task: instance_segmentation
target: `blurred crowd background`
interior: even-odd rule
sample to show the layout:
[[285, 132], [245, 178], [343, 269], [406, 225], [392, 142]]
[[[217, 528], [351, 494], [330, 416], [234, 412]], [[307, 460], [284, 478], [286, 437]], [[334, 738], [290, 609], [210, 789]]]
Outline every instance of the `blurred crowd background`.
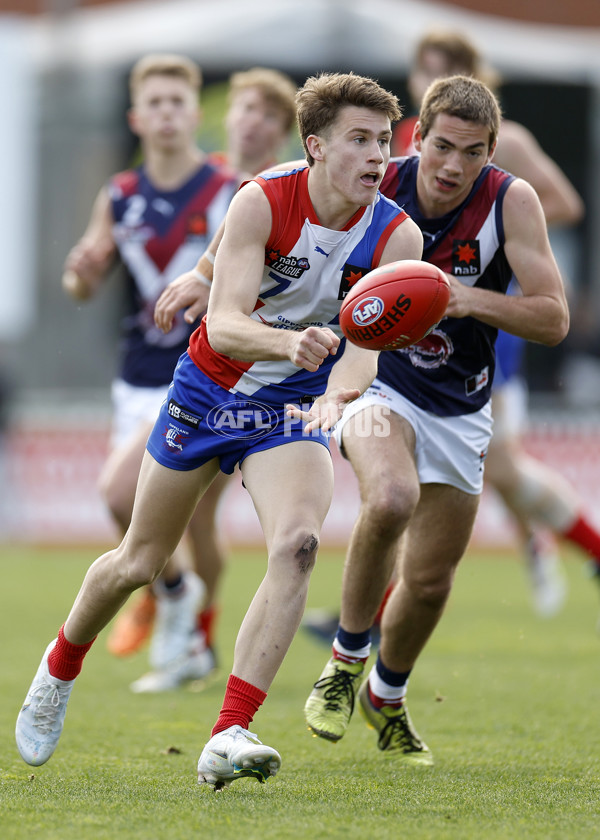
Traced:
[[[95, 196], [109, 174], [132, 165], [138, 149], [124, 117], [128, 106], [127, 76], [136, 59], [150, 51], [184, 53], [198, 61], [204, 73], [203, 123], [198, 142], [207, 152], [224, 148], [222, 126], [228, 77], [232, 72], [258, 65], [279, 68], [300, 83], [318, 71], [352, 71], [374, 76], [410, 110], [405, 80], [415, 44], [425, 31], [435, 26], [464, 30], [502, 77], [500, 96], [504, 114], [528, 127], [573, 182], [585, 201], [586, 217], [576, 228], [557, 232], [553, 240], [570, 287], [572, 326], [569, 337], [558, 348], [527, 347], [526, 370], [531, 393], [532, 447], [556, 463], [593, 496], [600, 467], [600, 35], [600, 4], [594, 0], [561, 3], [475, 0], [430, 3], [425, 0], [215, 0], [0, 0], [0, 100], [3, 104], [0, 137], [0, 219], [3, 265], [0, 274], [0, 414], [3, 432], [0, 516], [0, 540], [68, 541], [106, 538], [111, 528], [95, 489], [95, 478], [103, 457], [110, 412], [109, 386], [115, 369], [122, 302], [119, 283], [109, 283], [96, 301], [79, 308], [61, 290], [60, 279], [66, 254], [83, 232]], [[236, 523], [245, 535], [254, 512], [245, 512], [234, 487], [225, 517], [234, 539]], [[332, 508], [332, 539], [344, 537], [348, 514], [347, 502], [345, 512]], [[486, 533], [502, 533], [502, 523], [488, 505]], [[291, 140], [289, 158], [301, 155], [299, 142]]]

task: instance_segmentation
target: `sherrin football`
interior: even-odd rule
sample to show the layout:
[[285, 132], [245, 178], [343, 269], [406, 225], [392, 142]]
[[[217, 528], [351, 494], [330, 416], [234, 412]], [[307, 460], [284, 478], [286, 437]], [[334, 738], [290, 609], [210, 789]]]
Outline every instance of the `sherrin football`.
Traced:
[[418, 260], [403, 260], [380, 266], [364, 276], [355, 284], [342, 303], [339, 318], [341, 328], [345, 336], [353, 343], [361, 347], [377, 350], [391, 350], [404, 348], [421, 340], [434, 328], [444, 315], [450, 296], [450, 284], [443, 271], [430, 263]]

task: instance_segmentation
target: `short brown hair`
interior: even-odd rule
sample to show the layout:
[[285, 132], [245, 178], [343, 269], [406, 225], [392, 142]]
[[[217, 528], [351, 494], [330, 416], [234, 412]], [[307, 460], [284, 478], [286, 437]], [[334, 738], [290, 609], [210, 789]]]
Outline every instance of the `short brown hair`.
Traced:
[[489, 149], [493, 146], [497, 138], [501, 119], [501, 111], [496, 96], [482, 81], [466, 76], [458, 75], [437, 79], [430, 85], [424, 96], [419, 116], [421, 138], [425, 138], [429, 132], [437, 115], [444, 114], [485, 126], [489, 129]]
[[415, 63], [419, 64], [426, 50], [431, 49], [438, 51], [445, 57], [447, 64], [447, 75], [462, 75], [471, 76], [485, 83], [490, 89], [494, 90], [500, 85], [500, 75], [485, 62], [481, 54], [474, 44], [462, 33], [454, 30], [434, 29], [425, 34], [418, 42], [415, 57]]
[[258, 88], [266, 101], [282, 112], [285, 130], [289, 131], [293, 126], [296, 116], [296, 104], [295, 99], [297, 91], [297, 86], [290, 77], [279, 71], [273, 69], [261, 67], [255, 67], [245, 71], [233, 73], [229, 82], [229, 102], [231, 103], [237, 94], [249, 88]]
[[298, 124], [299, 132], [309, 165], [313, 164], [314, 160], [307, 150], [306, 139], [310, 136], [326, 133], [336, 120], [341, 109], [347, 106], [363, 107], [384, 113], [392, 122], [401, 119], [402, 113], [397, 97], [380, 86], [375, 80], [350, 73], [324, 73], [309, 78], [298, 92], [296, 98], [298, 110]]
[[142, 82], [149, 77], [155, 75], [167, 76], [184, 79], [199, 95], [202, 84], [202, 72], [199, 66], [192, 60], [185, 56], [165, 53], [166, 54], [157, 53], [147, 55], [138, 60], [131, 71], [129, 79], [130, 96], [133, 103]]

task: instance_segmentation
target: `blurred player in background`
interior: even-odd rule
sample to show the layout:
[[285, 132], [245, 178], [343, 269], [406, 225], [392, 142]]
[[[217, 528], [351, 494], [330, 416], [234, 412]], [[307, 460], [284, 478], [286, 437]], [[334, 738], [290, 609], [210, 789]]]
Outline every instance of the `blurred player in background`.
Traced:
[[[267, 571], [249, 607], [237, 637], [233, 665], [221, 711], [198, 763], [198, 781], [219, 787], [246, 775], [263, 781], [278, 771], [281, 760], [276, 750], [262, 744], [247, 728], [263, 701], [299, 626], [318, 549], [320, 531], [331, 501], [334, 480], [327, 433], [350, 400], [356, 399], [376, 375], [377, 354], [341, 341], [339, 306], [354, 274], [398, 259], [419, 259], [424, 241], [418, 228], [395, 203], [384, 198], [378, 189], [388, 164], [392, 121], [400, 116], [397, 98], [372, 80], [351, 74], [325, 74], [308, 79], [298, 93], [298, 125], [310, 167], [256, 178], [241, 189], [231, 203], [217, 257], [208, 310], [177, 365], [169, 391], [149, 439], [140, 474], [130, 526], [120, 546], [97, 559], [88, 571], [71, 611], [56, 640], [49, 644], [17, 720], [16, 740], [23, 759], [34, 766], [48, 761], [58, 743], [72, 686], [92, 643], [134, 590], [155, 580], [180, 540], [199, 498], [220, 470], [230, 473], [238, 463], [264, 532], [268, 551]], [[305, 421], [302, 405], [311, 406]]]
[[[249, 70], [233, 74], [229, 81], [229, 105], [225, 121], [227, 148], [226, 153], [211, 153], [205, 159], [206, 165], [213, 165], [219, 172], [227, 165], [246, 179], [275, 163], [293, 128], [296, 114], [296, 86], [290, 78], [276, 70], [255, 66]], [[149, 639], [154, 627], [156, 593], [159, 597], [159, 618], [154, 631], [151, 653], [152, 670], [131, 685], [135, 692], [167, 691], [188, 680], [206, 677], [205, 667], [199, 667], [198, 653], [182, 654], [181, 647], [192, 618], [193, 599], [178, 600], [176, 615], [163, 619], [164, 605], [174, 603], [163, 598], [162, 577], [153, 587], [149, 587], [118, 616], [108, 639], [109, 650], [117, 656], [126, 656], [137, 651]], [[225, 557], [216, 527], [217, 505], [229, 479], [220, 473], [200, 501], [188, 527], [192, 567], [206, 587], [204, 605], [198, 617], [198, 631], [210, 654], [201, 653], [199, 662], [214, 662], [214, 645], [218, 587], [225, 565]], [[147, 414], [129, 455], [127, 449], [118, 451], [108, 463], [102, 481], [110, 508], [125, 530], [130, 520], [136, 481], [146, 441], [152, 425]], [[184, 261], [180, 258], [160, 287], [153, 288], [152, 304], [172, 278], [195, 264], [215, 232], [214, 224], [221, 220], [214, 216], [203, 238], [196, 237], [194, 251], [186, 248]], [[204, 274], [197, 274], [206, 285], [194, 318], [178, 313], [174, 326], [183, 325], [189, 336], [198, 317], [207, 309], [209, 284], [203, 275], [212, 275], [212, 266], [205, 261], [200, 264]], [[164, 382], [149, 418], [153, 421], [164, 396], [178, 356], [172, 350], [166, 359]], [[186, 234], [181, 224], [169, 231], [171, 245]], [[136, 264], [137, 274], [142, 277], [141, 286], [147, 269], [146, 264]], [[158, 347], [171, 344], [170, 334], [155, 341]], [[128, 482], [122, 482], [122, 468], [128, 469]], [[157, 658], [152, 653], [158, 646], [164, 652]]]
[[[393, 159], [380, 189], [408, 212], [424, 234], [424, 258], [446, 271], [453, 289], [446, 316], [427, 338], [403, 350], [380, 353], [377, 378], [362, 397], [347, 407], [334, 435], [358, 477], [361, 506], [350, 540], [343, 575], [341, 616], [331, 656], [305, 704], [305, 721], [315, 734], [335, 742], [345, 735], [370, 649], [372, 625], [395, 567], [398, 578], [384, 608], [381, 621], [381, 643], [376, 662], [358, 693], [360, 711], [378, 733], [378, 748], [409, 764], [432, 764], [432, 754], [412, 726], [404, 701], [410, 672], [441, 617], [450, 594], [456, 569], [469, 543], [483, 485], [483, 466], [492, 431], [491, 390], [495, 362], [494, 345], [498, 328], [550, 346], [562, 341], [568, 331], [569, 315], [560, 273], [550, 247], [542, 206], [530, 184], [490, 165], [500, 126], [500, 110], [494, 94], [482, 82], [465, 76], [455, 76], [435, 81], [426, 92], [413, 136], [418, 156]], [[520, 282], [522, 296], [506, 295], [513, 272]], [[382, 434], [380, 415], [387, 411], [387, 434]]]

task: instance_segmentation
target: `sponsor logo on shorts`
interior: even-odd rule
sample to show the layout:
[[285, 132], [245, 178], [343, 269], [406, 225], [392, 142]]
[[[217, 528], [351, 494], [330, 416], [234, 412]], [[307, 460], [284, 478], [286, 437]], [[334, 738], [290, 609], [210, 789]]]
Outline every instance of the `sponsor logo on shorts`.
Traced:
[[232, 438], [255, 439], [266, 435], [277, 427], [279, 423], [279, 418], [276, 411], [270, 406], [251, 400], [233, 400], [221, 404], [211, 409], [206, 418], [207, 425], [214, 432], [225, 437]]
[[188, 433], [170, 424], [162, 434], [165, 439], [164, 446], [172, 452], [178, 451], [182, 452], [188, 441], [186, 439]]
[[202, 418], [194, 415], [182, 406], [178, 404], [175, 400], [171, 399], [168, 405], [168, 411], [169, 415], [179, 422], [194, 429], [198, 429], [200, 423]]

